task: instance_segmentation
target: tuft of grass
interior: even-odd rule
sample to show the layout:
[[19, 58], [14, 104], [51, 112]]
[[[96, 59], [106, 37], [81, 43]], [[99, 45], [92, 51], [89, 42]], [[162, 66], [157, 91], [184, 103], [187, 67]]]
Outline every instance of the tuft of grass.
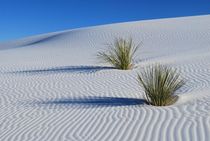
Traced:
[[148, 103], [148, 104], [156, 106], [165, 106], [170, 105], [176, 102], [178, 98], [178, 96], [176, 96], [173, 94], [185, 84], [185, 81], [180, 77], [180, 73], [175, 69], [173, 69], [169, 67], [161, 65], [153, 65], [155, 66], [151, 66], [150, 69], [146, 69], [140, 74], [138, 74], [138, 78], [139, 84], [143, 87], [145, 94], [146, 99]]
[[133, 42], [132, 38], [125, 40], [127, 39], [120, 38], [116, 38], [113, 44], [108, 44], [109, 49], [107, 51], [99, 52], [97, 55], [98, 58], [102, 61], [106, 63], [108, 63], [115, 67], [115, 68], [123, 70], [128, 70], [133, 68], [134, 64], [133, 65], [134, 57], [134, 56], [136, 52], [139, 48], [139, 45], [135, 45]]

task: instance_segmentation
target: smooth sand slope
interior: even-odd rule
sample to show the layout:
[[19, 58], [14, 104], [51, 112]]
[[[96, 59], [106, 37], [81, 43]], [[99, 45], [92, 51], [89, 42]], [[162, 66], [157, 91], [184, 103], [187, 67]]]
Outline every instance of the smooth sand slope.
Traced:
[[[123, 23], [65, 31], [36, 36], [6, 43], [0, 43], [0, 140], [3, 141], [152, 141], [205, 141], [210, 140], [210, 15], [202, 16], [133, 22]], [[137, 73], [145, 67], [155, 63], [160, 63], [177, 68], [181, 71], [183, 76], [187, 81], [186, 85], [177, 92], [180, 98], [175, 105], [164, 107], [157, 107], [145, 105], [142, 99], [144, 98], [142, 89], [140, 88], [136, 79]], [[115, 37], [132, 37], [136, 43], [143, 41], [143, 47], [139, 50], [135, 69], [128, 71], [116, 70], [105, 64], [102, 64], [97, 61], [95, 56], [97, 52], [106, 48], [104, 44], [112, 42]]]

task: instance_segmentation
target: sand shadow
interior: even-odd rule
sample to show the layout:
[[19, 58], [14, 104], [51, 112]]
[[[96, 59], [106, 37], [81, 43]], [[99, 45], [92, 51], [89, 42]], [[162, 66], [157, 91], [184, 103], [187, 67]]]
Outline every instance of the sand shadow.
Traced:
[[105, 107], [116, 106], [126, 106], [139, 105], [146, 104], [146, 100], [142, 99], [133, 98], [129, 98], [113, 97], [81, 97], [82, 98], [64, 99], [51, 100], [43, 102], [42, 102], [39, 104], [56, 105], [74, 105], [86, 107], [92, 107], [96, 106], [97, 107], [101, 106]]
[[49, 73], [91, 73], [96, 72], [101, 70], [114, 69], [113, 67], [109, 67], [97, 66], [64, 66], [62, 67], [58, 67], [43, 69], [27, 70], [22, 71], [10, 72], [12, 73], [27, 74], [35, 74], [46, 73], [44, 74]]
[[42, 43], [53, 40], [54, 39], [55, 39], [60, 36], [59, 32], [58, 34], [50, 35], [45, 37], [37, 38], [35, 39], [37, 40], [32, 40], [32, 41], [23, 45], [22, 47], [28, 46], [36, 44]]

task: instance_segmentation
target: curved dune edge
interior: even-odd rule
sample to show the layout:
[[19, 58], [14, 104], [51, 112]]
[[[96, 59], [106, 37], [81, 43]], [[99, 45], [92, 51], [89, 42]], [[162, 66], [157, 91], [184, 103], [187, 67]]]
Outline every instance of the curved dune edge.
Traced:
[[[200, 141], [209, 140], [210, 136], [210, 44], [210, 15], [201, 16], [156, 20], [122, 23], [53, 33], [31, 37], [16, 41], [12, 41], [7, 43], [0, 43], [0, 77], [0, 140], [5, 141], [38, 141], [43, 140], [58, 141], [64, 141], [68, 140], [73, 141], [128, 141], [170, 141], [191, 140]], [[159, 63], [171, 66], [180, 70], [183, 78], [187, 80], [187, 84], [176, 93], [179, 97], [177, 102], [169, 106], [161, 107], [149, 106], [144, 103], [144, 98], [143, 91], [139, 86], [136, 79], [138, 73], [141, 69], [155, 63]], [[105, 49], [104, 43], [112, 42], [114, 37], [128, 37], [132, 36], [135, 42], [143, 41], [143, 45], [138, 54], [136, 66], [133, 70], [125, 71], [117, 70], [105, 64], [101, 64], [96, 61], [95, 54], [100, 50]]]

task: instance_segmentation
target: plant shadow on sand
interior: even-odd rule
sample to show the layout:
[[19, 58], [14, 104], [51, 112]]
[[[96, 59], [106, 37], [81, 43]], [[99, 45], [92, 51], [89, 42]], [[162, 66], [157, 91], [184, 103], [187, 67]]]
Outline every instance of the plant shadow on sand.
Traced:
[[124, 106], [141, 105], [146, 104], [146, 101], [143, 99], [131, 98], [113, 97], [83, 97], [79, 98], [75, 98], [63, 99], [51, 100], [39, 103], [41, 104], [52, 105], [58, 105], [73, 106], [90, 107], [107, 107], [120, 106]]
[[110, 67], [98, 66], [64, 66], [62, 67], [58, 67], [43, 69], [28, 70], [20, 71], [10, 72], [12, 73], [27, 74], [35, 74], [46, 73], [44, 74], [49, 73], [92, 73], [102, 70], [115, 69], [114, 67]]

